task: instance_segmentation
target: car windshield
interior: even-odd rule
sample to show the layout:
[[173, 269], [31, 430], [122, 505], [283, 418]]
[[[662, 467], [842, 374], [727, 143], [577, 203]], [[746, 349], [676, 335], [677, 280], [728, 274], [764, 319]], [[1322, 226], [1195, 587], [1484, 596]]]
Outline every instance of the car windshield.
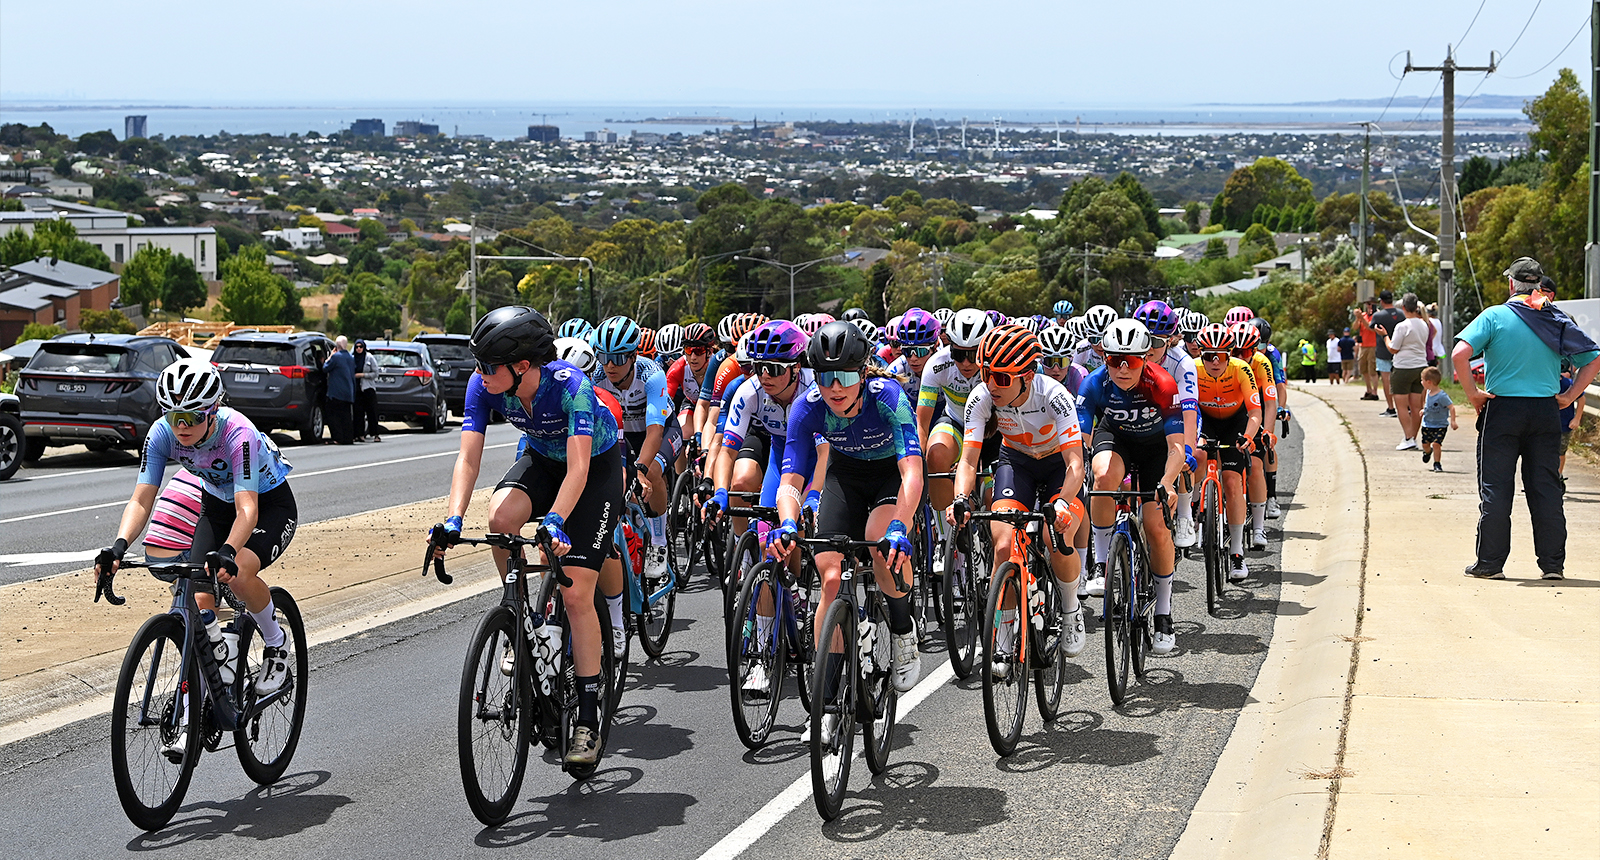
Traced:
[[465, 343], [449, 342], [428, 342], [429, 351], [435, 360], [459, 361], [473, 361], [474, 359], [469, 346]]
[[417, 352], [398, 350], [374, 349], [372, 353], [381, 368], [419, 368], [423, 367], [422, 355]]
[[273, 366], [295, 365], [295, 350], [293, 346], [285, 344], [225, 343], [217, 348], [212, 357], [213, 362], [220, 364], [249, 364]]
[[132, 351], [117, 347], [76, 344], [45, 345], [36, 353], [27, 366], [28, 370], [39, 370], [90, 373], [116, 373], [130, 370], [136, 357]]

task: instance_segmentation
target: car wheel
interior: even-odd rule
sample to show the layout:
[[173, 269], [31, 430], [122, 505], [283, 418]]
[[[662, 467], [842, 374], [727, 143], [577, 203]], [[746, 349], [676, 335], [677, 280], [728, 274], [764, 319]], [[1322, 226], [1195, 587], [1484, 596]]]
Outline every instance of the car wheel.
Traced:
[[0, 480], [9, 479], [19, 469], [24, 457], [25, 449], [25, 439], [22, 421], [16, 416], [4, 412], [0, 417]]
[[24, 437], [25, 441], [23, 459], [26, 463], [35, 463], [41, 459], [47, 447], [47, 438], [40, 436]]
[[311, 409], [309, 420], [300, 427], [300, 439], [303, 444], [319, 444], [322, 440], [324, 425], [323, 409], [319, 404], [314, 404]]
[[421, 423], [421, 428], [424, 433], [432, 434], [440, 432], [443, 428], [444, 423], [443, 412], [443, 407], [440, 403], [429, 415], [424, 417]]

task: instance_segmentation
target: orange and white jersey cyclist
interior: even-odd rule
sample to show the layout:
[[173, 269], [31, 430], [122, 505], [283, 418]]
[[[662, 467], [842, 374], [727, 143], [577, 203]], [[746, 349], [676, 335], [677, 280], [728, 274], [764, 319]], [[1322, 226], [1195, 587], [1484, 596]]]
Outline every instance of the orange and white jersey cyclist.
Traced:
[[1262, 426], [1252, 438], [1254, 447], [1248, 475], [1251, 521], [1249, 545], [1252, 550], [1265, 550], [1268, 545], [1265, 526], [1268, 492], [1266, 476], [1266, 462], [1276, 441], [1272, 431], [1272, 417], [1276, 415], [1278, 404], [1276, 383], [1271, 360], [1256, 347], [1260, 339], [1260, 330], [1252, 320], [1231, 324], [1229, 331], [1234, 341], [1234, 355], [1249, 364], [1262, 401]]
[[[1061, 384], [1038, 370], [1042, 352], [1038, 338], [1024, 326], [1012, 324], [994, 328], [982, 340], [979, 361], [984, 379], [968, 399], [964, 421], [964, 447], [955, 483], [956, 499], [945, 516], [951, 525], [964, 522], [967, 510], [978, 505], [973, 496], [984, 436], [992, 418], [1002, 442], [994, 470], [994, 495], [991, 510], [1048, 511], [1056, 528], [1069, 539], [1084, 520], [1082, 440], [1075, 397]], [[1056, 552], [1051, 541], [1050, 558], [1065, 616], [1061, 642], [1067, 657], [1082, 653], [1086, 640], [1077, 586], [1080, 571], [1078, 556]], [[1002, 678], [1012, 670], [1017, 606], [1001, 606], [998, 653], [989, 670]], [[1003, 522], [991, 523], [995, 551], [994, 570], [1010, 557], [1014, 529]]]
[[1230, 579], [1236, 581], [1247, 579], [1248, 571], [1244, 561], [1244, 532], [1247, 516], [1244, 483], [1254, 439], [1263, 419], [1262, 404], [1255, 376], [1245, 362], [1231, 355], [1233, 338], [1226, 325], [1210, 324], [1197, 334], [1196, 345], [1201, 361], [1197, 381], [1202, 422], [1201, 435], [1231, 446], [1220, 451], [1219, 464], [1225, 497], [1226, 522], [1230, 533]]

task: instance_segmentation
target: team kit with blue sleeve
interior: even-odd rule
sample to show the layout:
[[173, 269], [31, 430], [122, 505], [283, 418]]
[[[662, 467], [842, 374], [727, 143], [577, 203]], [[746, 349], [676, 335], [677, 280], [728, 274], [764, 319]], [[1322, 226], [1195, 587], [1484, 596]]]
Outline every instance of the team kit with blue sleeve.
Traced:
[[822, 392], [815, 385], [808, 387], [790, 411], [782, 468], [783, 475], [798, 475], [809, 481], [817, 462], [817, 445], [825, 442], [831, 447], [818, 518], [818, 532], [820, 536], [841, 535], [863, 540], [867, 521], [874, 508], [895, 502], [900, 489], [899, 461], [922, 454], [911, 406], [899, 384], [892, 379], [870, 378], [861, 383], [859, 412], [852, 417], [839, 417], [823, 400]]

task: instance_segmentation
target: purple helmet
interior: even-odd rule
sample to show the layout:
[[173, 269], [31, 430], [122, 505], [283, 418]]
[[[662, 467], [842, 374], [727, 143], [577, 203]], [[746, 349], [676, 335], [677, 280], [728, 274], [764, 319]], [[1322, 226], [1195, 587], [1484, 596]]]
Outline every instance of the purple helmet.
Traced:
[[1133, 314], [1133, 318], [1143, 323], [1152, 336], [1161, 337], [1169, 337], [1177, 332], [1179, 325], [1178, 316], [1167, 303], [1159, 300], [1151, 300], [1140, 306]]
[[903, 315], [891, 334], [902, 346], [924, 346], [937, 344], [942, 327], [938, 319], [932, 314], [917, 308], [912, 308]]
[[989, 317], [993, 322], [995, 326], [1006, 325], [1009, 321], [1008, 317], [997, 310], [992, 309], [985, 312], [985, 315]]
[[798, 361], [805, 352], [808, 339], [806, 332], [794, 323], [784, 320], [774, 320], [763, 324], [749, 335], [747, 347], [751, 361], [776, 361], [789, 362]]

